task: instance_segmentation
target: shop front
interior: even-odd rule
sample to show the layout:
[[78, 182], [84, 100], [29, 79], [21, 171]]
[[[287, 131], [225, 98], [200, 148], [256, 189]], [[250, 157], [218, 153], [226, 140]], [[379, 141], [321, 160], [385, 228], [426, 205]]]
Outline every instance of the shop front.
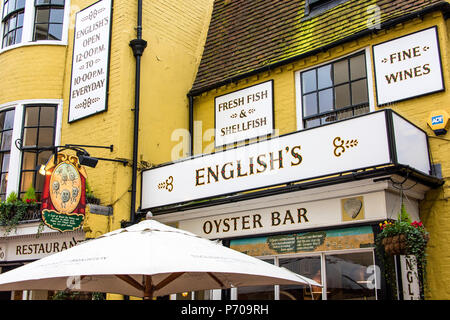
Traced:
[[390, 299], [392, 294], [383, 278], [383, 266], [376, 254], [375, 239], [379, 229], [379, 223], [388, 219], [397, 219], [402, 203], [413, 220], [419, 220], [419, 202], [428, 190], [440, 182], [431, 173], [426, 136], [422, 131], [390, 110], [384, 110], [317, 128], [309, 129], [212, 154], [199, 156], [144, 171], [142, 181], [142, 208], [153, 213], [156, 220], [187, 230], [206, 238], [220, 240], [222, 244], [311, 278], [323, 284], [323, 288], [305, 288], [290, 286], [282, 286], [235, 288], [222, 294], [222, 298], [243, 300], [250, 299], [300, 300], [305, 299]]
[[[85, 233], [81, 230], [61, 233], [47, 228], [40, 234], [36, 234], [36, 226], [29, 226], [23, 227], [18, 227], [17, 231], [14, 235], [8, 236], [0, 237], [0, 273], [6, 272], [26, 264], [50, 255], [70, 248], [85, 240]], [[52, 293], [45, 290], [34, 290], [32, 291], [24, 291], [0, 292], [0, 300], [47, 300]]]
[[[382, 279], [382, 268], [375, 250], [375, 239], [381, 221], [396, 218], [401, 206], [401, 196], [396, 187], [396, 181], [404, 181], [399, 176], [393, 175], [377, 179], [368, 179], [253, 199], [165, 214], [156, 215], [155, 219], [165, 223], [174, 223], [180, 228], [210, 239], [220, 239], [223, 244], [241, 252], [254, 256], [311, 278], [323, 284], [324, 288], [313, 288], [312, 296], [308, 288], [288, 286], [241, 288], [231, 290], [231, 298], [240, 300], [253, 299], [297, 300], [306, 299], [376, 299], [385, 298], [389, 294]], [[408, 179], [403, 185], [414, 186], [407, 192], [403, 192], [404, 202], [413, 219], [418, 220], [418, 203], [427, 188]]]

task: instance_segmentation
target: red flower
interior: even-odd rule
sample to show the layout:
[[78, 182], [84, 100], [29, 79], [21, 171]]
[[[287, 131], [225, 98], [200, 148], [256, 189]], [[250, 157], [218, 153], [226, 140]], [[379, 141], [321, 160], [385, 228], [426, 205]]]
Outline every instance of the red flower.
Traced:
[[410, 224], [416, 228], [423, 227], [423, 223], [421, 222], [415, 221]]

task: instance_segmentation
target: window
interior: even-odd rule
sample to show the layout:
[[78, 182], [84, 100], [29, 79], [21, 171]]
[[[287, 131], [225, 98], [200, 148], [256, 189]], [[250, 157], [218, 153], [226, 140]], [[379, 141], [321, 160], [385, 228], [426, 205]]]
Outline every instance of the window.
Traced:
[[310, 8], [311, 7], [316, 6], [329, 2], [331, 2], [331, 0], [308, 0]]
[[[310, 256], [308, 257], [300, 257], [279, 259], [279, 266], [312, 279], [321, 284], [321, 256]], [[296, 285], [282, 285], [280, 288], [280, 300], [318, 300], [322, 299], [322, 288], [320, 287], [312, 286], [310, 291], [309, 287]]]
[[63, 23], [64, 17], [64, 0], [36, 0], [35, 5], [35, 19], [33, 41], [43, 40], [61, 40], [62, 38]]
[[70, 8], [65, 0], [0, 0], [0, 7], [2, 21], [0, 27], [1, 41], [0, 45], [2, 49], [8, 48], [14, 45], [27, 44], [35, 44], [43, 41], [47, 44], [65, 44], [67, 41], [67, 33], [68, 23], [63, 19], [69, 15]]
[[54, 146], [55, 137], [56, 115], [56, 105], [47, 105], [25, 105], [22, 134], [23, 151], [20, 178], [20, 187], [19, 196], [22, 196], [30, 186], [34, 187], [38, 198], [42, 191], [44, 184], [44, 177], [38, 173], [38, 169], [41, 164], [45, 164], [53, 152], [49, 148]]
[[363, 252], [358, 253], [351, 253], [331, 255], [326, 255], [326, 271], [327, 299], [332, 300], [360, 299], [369, 300], [375, 300], [376, 298], [375, 286], [371, 284], [375, 277], [371, 276], [371, 268], [374, 264], [373, 256], [371, 253]]
[[305, 3], [305, 16], [307, 16], [312, 15], [309, 17], [311, 17], [315, 16], [335, 7], [336, 6], [348, 0], [306, 0]]
[[[296, 285], [282, 285], [255, 287], [241, 287], [237, 288], [237, 300], [244, 300], [252, 299], [265, 300], [376, 300], [380, 292], [378, 292], [380, 278], [375, 263], [374, 250], [362, 250], [360, 251], [333, 253], [330, 251], [317, 254], [299, 254], [294, 256], [278, 255], [274, 258], [275, 264], [279, 266], [312, 279], [323, 285], [323, 287], [315, 286]], [[264, 261], [272, 263], [273, 259]]]
[[3, 0], [3, 9], [2, 20], [3, 28], [2, 43], [2, 47], [6, 47], [15, 44], [20, 43], [22, 39], [23, 24], [24, 20], [24, 16], [25, 0]]
[[[250, 286], [246, 287], [238, 288], [238, 292], [237, 299], [240, 300], [274, 300], [274, 286], [268, 285], [264, 286]], [[273, 259], [261, 259], [264, 261], [271, 264], [275, 264]]]
[[365, 52], [363, 52], [339, 60], [332, 63], [308, 70], [300, 73], [301, 91], [301, 99], [303, 118], [303, 127], [308, 128], [318, 126], [338, 120], [344, 119], [369, 112], [369, 101]]
[[1, 167], [0, 172], [0, 196], [1, 200], [5, 200], [7, 190], [6, 189], [7, 185], [10, 157], [11, 146], [13, 129], [14, 119], [14, 110], [0, 111], [0, 136], [1, 140], [0, 155], [0, 163]]

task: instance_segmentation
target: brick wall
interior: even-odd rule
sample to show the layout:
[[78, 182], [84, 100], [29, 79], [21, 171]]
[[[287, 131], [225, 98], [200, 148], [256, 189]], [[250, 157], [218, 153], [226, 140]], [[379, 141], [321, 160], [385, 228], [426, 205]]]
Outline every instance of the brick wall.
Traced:
[[[439, 163], [442, 167], [442, 173], [446, 182], [443, 187], [428, 192], [425, 198], [420, 204], [420, 217], [431, 234], [429, 249], [428, 279], [429, 289], [425, 296], [429, 299], [450, 299], [450, 208], [448, 202], [449, 197], [450, 169], [450, 135], [436, 137], [433, 132], [427, 125], [427, 121], [430, 111], [444, 109], [450, 114], [450, 94], [448, 90], [449, 70], [449, 60], [448, 25], [439, 11], [428, 15], [423, 19], [417, 18], [406, 23], [400, 24], [389, 30], [380, 30], [372, 34], [344, 44], [318, 54], [269, 71], [264, 72], [247, 79], [241, 80], [236, 84], [229, 84], [202, 94], [195, 99], [195, 120], [202, 124], [202, 133], [214, 127], [214, 98], [270, 79], [274, 79], [274, 96], [275, 128], [282, 134], [297, 130], [296, 117], [295, 72], [309, 68], [367, 48], [370, 55], [373, 45], [434, 26], [438, 27], [439, 40], [441, 49], [442, 68], [446, 91], [407, 100], [389, 105], [389, 107], [409, 120], [425, 131], [429, 137], [429, 143], [434, 163]], [[194, 150], [198, 153], [214, 151], [205, 148], [214, 141], [203, 141], [199, 130], [195, 136]], [[372, 97], [376, 102], [375, 91], [375, 86], [373, 82], [372, 91]], [[375, 104], [375, 110], [381, 109]]]
[[[142, 57], [139, 143], [138, 160], [154, 164], [170, 161], [172, 148], [178, 141], [171, 142], [172, 132], [179, 128], [188, 128], [188, 107], [186, 95], [192, 85], [200, 58], [212, 7], [212, 0], [176, 1], [143, 1], [143, 39], [149, 43]], [[111, 230], [119, 228], [122, 220], [129, 220], [130, 210], [131, 168], [134, 122], [135, 59], [129, 45], [129, 41], [136, 38], [137, 3], [124, 0], [115, 0], [113, 14], [109, 82], [108, 111], [69, 124], [65, 121], [62, 128], [62, 143], [114, 145], [114, 151], [98, 149], [90, 149], [92, 155], [105, 158], [120, 158], [129, 160], [128, 166], [113, 162], [99, 161], [95, 169], [87, 168], [88, 180], [95, 195], [101, 199], [101, 205], [113, 205], [114, 215], [109, 221]], [[69, 42], [66, 66], [64, 93], [64, 112], [63, 119], [67, 119], [68, 110], [73, 34], [73, 30], [69, 30]], [[95, 220], [90, 218], [90, 234], [96, 234], [96, 230], [103, 230], [104, 218]], [[76, 3], [81, 9], [96, 1], [81, 1]], [[140, 172], [138, 172], [137, 208], [139, 207], [140, 189]]]

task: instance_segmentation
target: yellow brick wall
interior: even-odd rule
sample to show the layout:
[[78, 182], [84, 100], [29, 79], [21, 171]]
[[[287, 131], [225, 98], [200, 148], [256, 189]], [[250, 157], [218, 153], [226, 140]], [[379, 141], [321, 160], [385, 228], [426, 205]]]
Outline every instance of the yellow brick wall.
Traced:
[[[189, 128], [188, 117], [189, 111], [187, 94], [192, 86], [200, 60], [209, 24], [213, 1], [209, 0], [174, 1], [166, 0], [144, 1], [143, 21], [144, 25], [143, 36], [149, 42], [142, 63], [142, 102], [141, 117], [142, 121], [141, 134], [140, 153], [144, 155], [144, 160], [149, 161], [154, 164], [167, 162], [172, 160], [172, 149], [182, 140], [177, 134]], [[179, 156], [186, 156], [187, 149], [183, 155], [180, 151]]]
[[[114, 5], [112, 27], [109, 80], [108, 105], [107, 111], [72, 123], [68, 123], [68, 114], [74, 30], [75, 13], [97, 1], [72, 1], [73, 11], [70, 16], [71, 21], [68, 36], [68, 43], [64, 89], [64, 102], [61, 144], [74, 144], [108, 146], [113, 145], [113, 153], [106, 149], [85, 148], [93, 156], [108, 158], [118, 158], [131, 159], [131, 149], [132, 116], [133, 95], [132, 97], [134, 75], [132, 66], [134, 61], [133, 55], [128, 43], [132, 38], [134, 30], [134, 14], [133, 9], [127, 1], [115, 0]], [[120, 228], [120, 220], [129, 220], [129, 204], [130, 198], [128, 190], [131, 183], [131, 168], [115, 162], [99, 161], [96, 168], [86, 168], [89, 184], [95, 196], [101, 199], [101, 205], [113, 205], [115, 214], [112, 218], [109, 226], [110, 230]], [[84, 228], [91, 230], [90, 235], [96, 235], [100, 232], [107, 231], [104, 226], [107, 222], [104, 218], [88, 219]]]
[[[1, 85], [0, 94], [0, 105], [11, 101], [33, 99], [62, 99], [63, 80], [65, 64], [65, 57], [66, 47], [59, 45], [27, 45], [4, 51], [0, 56], [0, 81]], [[46, 82], [41, 80], [46, 78]]]
[[[433, 26], [437, 26], [442, 56], [442, 68], [447, 90], [443, 92], [433, 94], [392, 104], [388, 107], [402, 115], [427, 132], [430, 137], [429, 141], [434, 163], [440, 163], [446, 183], [442, 188], [428, 192], [425, 200], [421, 202], [421, 218], [431, 234], [429, 249], [428, 278], [429, 290], [426, 295], [427, 299], [450, 299], [450, 208], [448, 203], [450, 176], [450, 134], [436, 138], [434, 134], [427, 126], [427, 118], [432, 110], [445, 109], [450, 114], [450, 94], [448, 87], [450, 77], [449, 68], [449, 62], [448, 25], [439, 11], [426, 16], [423, 20], [417, 18], [406, 23], [397, 25], [389, 30], [380, 30], [375, 34], [369, 35], [333, 48], [327, 51], [251, 77], [240, 81], [236, 84], [229, 84], [202, 94], [195, 98], [194, 116], [197, 126], [194, 137], [194, 150], [196, 154], [212, 152], [211, 145], [214, 141], [203, 139], [202, 134], [214, 128], [214, 98], [218, 96], [272, 79], [274, 80], [274, 103], [275, 127], [280, 134], [296, 131], [296, 119], [295, 72], [332, 60], [363, 49], [368, 47], [371, 56], [373, 45]], [[375, 84], [373, 83], [373, 98], [375, 99]]]
[[[171, 133], [180, 128], [188, 129], [188, 105], [186, 95], [193, 83], [205, 40], [212, 7], [212, 0], [174, 1], [156, 1], [143, 1], [143, 38], [148, 44], [141, 61], [141, 97], [140, 101], [139, 160], [154, 164], [170, 161], [172, 148], [178, 141], [171, 142]], [[101, 233], [119, 228], [122, 220], [128, 221], [130, 214], [131, 166], [133, 147], [135, 60], [129, 42], [136, 37], [137, 2], [131, 2], [127, 0], [114, 0], [109, 79], [108, 111], [68, 124], [67, 120], [73, 44], [73, 23], [75, 16], [71, 16], [72, 21], [69, 33], [69, 40], [64, 87], [64, 104], [62, 134], [62, 143], [114, 146], [113, 152], [102, 149], [86, 149], [94, 156], [106, 158], [118, 158], [130, 160], [128, 167], [115, 162], [99, 161], [95, 169], [87, 168], [88, 180], [95, 196], [101, 199], [101, 204], [113, 206], [114, 215], [110, 218], [90, 216], [84, 227], [94, 237]], [[74, 1], [74, 5], [82, 9], [96, 1]], [[138, 174], [137, 207], [139, 207], [140, 191], [140, 171]]]

